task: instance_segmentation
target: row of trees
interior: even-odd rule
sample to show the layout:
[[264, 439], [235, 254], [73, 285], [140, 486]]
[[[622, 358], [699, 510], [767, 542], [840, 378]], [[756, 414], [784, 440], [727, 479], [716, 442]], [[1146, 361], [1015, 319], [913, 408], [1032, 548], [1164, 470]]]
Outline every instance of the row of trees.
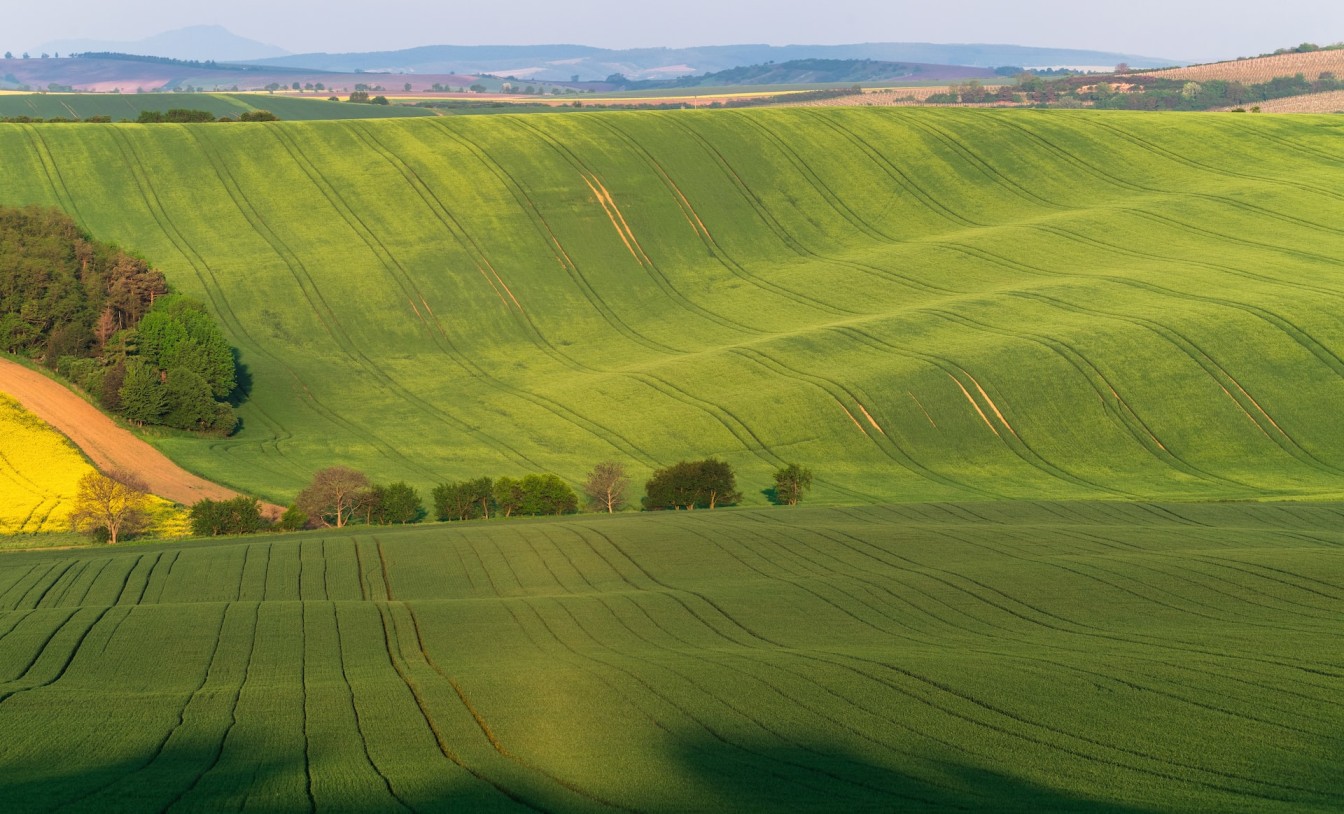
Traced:
[[[371, 525], [409, 524], [428, 516], [419, 492], [407, 483], [375, 484], [363, 473], [347, 467], [331, 467], [318, 471], [290, 508], [274, 523], [264, 517], [258, 500], [241, 496], [225, 500], [202, 499], [188, 510], [193, 535], [202, 536], [249, 534], [266, 530], [289, 531], [325, 526], [339, 528], [360, 522]], [[521, 477], [480, 478], [440, 484], [432, 490], [432, 508], [439, 521], [573, 514], [579, 510], [579, 497], [562, 479], [552, 474], [531, 474]], [[72, 520], [75, 528], [111, 543], [142, 531], [148, 524], [148, 489], [138, 478], [117, 470], [107, 475], [92, 472], [81, 480]], [[657, 470], [646, 484], [642, 505], [647, 511], [708, 509], [735, 504], [742, 499], [730, 464], [711, 458], [682, 462]], [[620, 462], [608, 461], [596, 465], [582, 485], [592, 511], [616, 512], [625, 507], [629, 480]], [[777, 504], [796, 505], [812, 486], [812, 471], [795, 463], [777, 469], [770, 494]]]
[[276, 121], [280, 118], [270, 111], [258, 110], [242, 112], [236, 120], [229, 117], [217, 117], [212, 113], [201, 110], [174, 108], [166, 111], [150, 110], [141, 111], [136, 121], [138, 123], [186, 123], [243, 122]]
[[440, 520], [449, 521], [487, 519], [492, 516], [530, 516], [571, 514], [578, 511], [578, 496], [562, 479], [552, 474], [529, 474], [521, 478], [501, 477], [493, 480], [488, 477], [441, 484], [432, 490], [432, 499], [436, 517]]

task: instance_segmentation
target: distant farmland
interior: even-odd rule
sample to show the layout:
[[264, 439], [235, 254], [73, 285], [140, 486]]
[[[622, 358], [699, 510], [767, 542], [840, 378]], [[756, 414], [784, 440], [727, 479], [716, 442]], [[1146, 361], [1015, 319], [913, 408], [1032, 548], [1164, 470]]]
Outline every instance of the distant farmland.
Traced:
[[1277, 77], [1290, 77], [1300, 73], [1309, 81], [1316, 81], [1322, 73], [1332, 73], [1337, 76], [1344, 76], [1344, 49], [1332, 49], [1303, 53], [1291, 53], [1186, 67], [1142, 72], [1163, 78], [1198, 81], [1215, 80], [1248, 83], [1262, 83]]
[[1344, 146], [1336, 119], [1013, 110], [872, 109], [612, 113], [236, 126], [0, 125], [0, 198], [63, 206], [96, 235], [142, 252], [218, 314], [254, 381], [241, 432], [223, 441], [166, 436], [154, 442], [190, 470], [287, 502], [318, 467], [341, 463], [427, 488], [449, 478], [552, 471], [575, 483], [601, 459], [627, 461], [638, 487], [656, 466], [716, 454], [735, 465], [749, 502], [762, 503], [772, 470], [793, 460], [817, 469], [816, 501], [838, 503], [1035, 497], [1137, 499], [1339, 497], [1344, 480], [1344, 322], [1344, 227]]
[[1344, 806], [1341, 776], [1344, 669], [1337, 638], [1344, 600], [1341, 513], [1327, 506], [1018, 503], [694, 513], [451, 527], [0, 557], [0, 793], [7, 811], [208, 810], [673, 810], [1328, 811]]
[[87, 119], [96, 116], [109, 116], [115, 121], [136, 120], [142, 111], [164, 111], [175, 108], [202, 110], [219, 117], [236, 118], [244, 112], [267, 110], [286, 120], [325, 120], [363, 118], [384, 118], [431, 115], [430, 111], [408, 107], [330, 102], [326, 99], [298, 98], [283, 95], [257, 94], [158, 93], [148, 94], [71, 94], [64, 93], [14, 94], [0, 93], [0, 117]]

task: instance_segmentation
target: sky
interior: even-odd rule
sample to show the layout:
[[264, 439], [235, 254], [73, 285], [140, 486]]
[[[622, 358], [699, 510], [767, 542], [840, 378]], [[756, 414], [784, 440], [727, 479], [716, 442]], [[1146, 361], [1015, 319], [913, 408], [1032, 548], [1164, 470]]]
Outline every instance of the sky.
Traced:
[[1074, 0], [949, 0], [943, 3], [924, 0], [672, 0], [647, 4], [628, 0], [513, 0], [509, 2], [457, 3], [447, 0], [398, 0], [387, 6], [349, 0], [220, 0], [207, 4], [167, 0], [45, 0], [37, 3], [16, 3], [0, 17], [0, 49], [33, 50], [50, 41], [76, 39], [136, 40], [187, 25], [219, 24], [239, 35], [299, 53], [392, 50], [420, 45], [572, 43], [614, 48], [750, 43], [785, 44], [830, 44], [864, 42], [1000, 43], [1077, 48], [1198, 61], [1254, 55], [1307, 41], [1323, 44], [1344, 41], [1344, 3], [1340, 0], [1278, 0], [1270, 7], [1248, 0], [1124, 0], [1099, 4]]

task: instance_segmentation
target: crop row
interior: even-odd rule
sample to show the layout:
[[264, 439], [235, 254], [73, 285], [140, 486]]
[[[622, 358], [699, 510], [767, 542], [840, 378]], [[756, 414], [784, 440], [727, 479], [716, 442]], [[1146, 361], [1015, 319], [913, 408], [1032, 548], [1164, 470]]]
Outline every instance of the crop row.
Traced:
[[[1344, 598], [1337, 510], [1330, 506], [1061, 504], [956, 504], [606, 517], [330, 534], [165, 549], [12, 555], [0, 563], [0, 723], [7, 733], [1, 782], [14, 810], [101, 810], [132, 799], [136, 808], [203, 810], [223, 807], [556, 810], [700, 808], [728, 805], [939, 809], [999, 805], [1062, 811], [1092, 800], [1168, 810], [1330, 808], [1344, 802], [1335, 772], [1341, 663], [1329, 646]], [[71, 756], [55, 768], [41, 757], [55, 752]]]

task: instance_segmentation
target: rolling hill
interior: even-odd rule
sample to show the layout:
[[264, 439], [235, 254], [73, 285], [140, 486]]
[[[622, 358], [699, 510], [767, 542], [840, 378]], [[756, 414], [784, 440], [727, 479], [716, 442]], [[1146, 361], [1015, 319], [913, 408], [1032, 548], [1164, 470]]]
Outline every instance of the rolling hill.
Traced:
[[1339, 119], [1020, 111], [794, 109], [208, 126], [0, 126], [0, 197], [65, 207], [97, 237], [137, 249], [219, 314], [254, 382], [240, 433], [223, 441], [165, 437], [154, 442], [189, 469], [276, 500], [288, 500], [318, 467], [343, 463], [426, 488], [446, 478], [553, 471], [575, 482], [600, 459], [626, 460], [639, 484], [653, 467], [712, 453], [733, 462], [752, 503], [781, 462], [798, 461], [818, 470], [817, 500], [836, 503], [1040, 496], [1114, 499], [1339, 496], [1344, 469], [1338, 406], [1344, 393], [1344, 322], [1340, 322], [1344, 149]]
[[654, 811], [771, 810], [809, 811], [1326, 812], [1344, 805], [1340, 775], [1343, 665], [1336, 645], [1344, 576], [1338, 508], [1328, 506], [1000, 503], [929, 506], [745, 510], [325, 533], [114, 550], [0, 556], [0, 791], [8, 811]]

